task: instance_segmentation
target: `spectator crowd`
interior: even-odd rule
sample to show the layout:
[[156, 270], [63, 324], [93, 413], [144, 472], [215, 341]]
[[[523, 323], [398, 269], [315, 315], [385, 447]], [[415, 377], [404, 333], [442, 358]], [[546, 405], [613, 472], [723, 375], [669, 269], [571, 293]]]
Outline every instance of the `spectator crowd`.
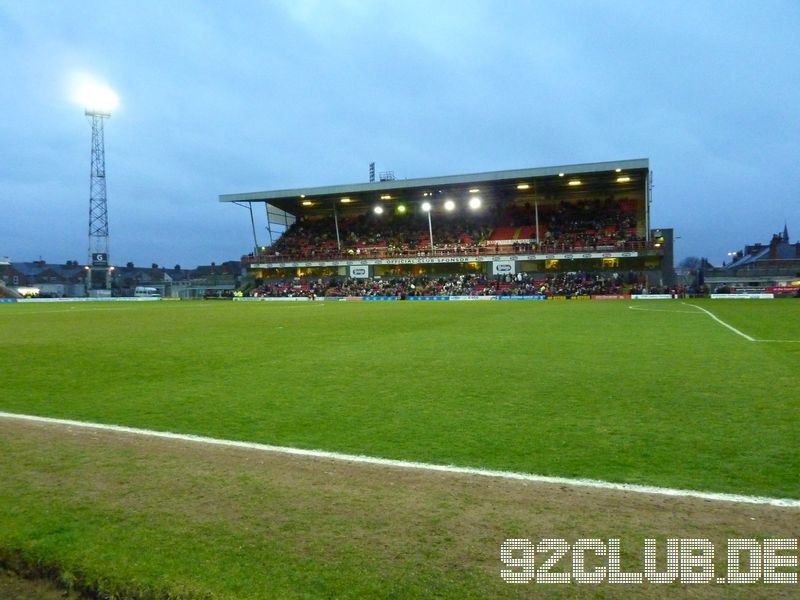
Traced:
[[645, 289], [640, 277], [632, 272], [627, 274], [615, 273], [601, 275], [583, 272], [570, 272], [545, 275], [541, 273], [508, 275], [496, 277], [489, 277], [482, 275], [457, 275], [442, 277], [425, 276], [358, 279], [354, 278], [308, 279], [298, 278], [288, 281], [265, 282], [247, 292], [250, 297], [390, 297], [406, 298], [416, 296], [556, 296], [620, 295], [626, 293], [641, 293]]
[[576, 203], [563, 202], [539, 208], [539, 227], [537, 233], [535, 208], [529, 204], [493, 208], [467, 214], [454, 213], [437, 215], [432, 247], [427, 219], [412, 213], [378, 215], [372, 212], [335, 218], [331, 216], [301, 217], [284, 232], [279, 239], [261, 254], [244, 257], [244, 261], [322, 260], [348, 258], [389, 258], [397, 256], [425, 256], [433, 254], [487, 253], [506, 254], [524, 252], [553, 252], [641, 248], [645, 239], [638, 233], [635, 202], [624, 199], [607, 198]]

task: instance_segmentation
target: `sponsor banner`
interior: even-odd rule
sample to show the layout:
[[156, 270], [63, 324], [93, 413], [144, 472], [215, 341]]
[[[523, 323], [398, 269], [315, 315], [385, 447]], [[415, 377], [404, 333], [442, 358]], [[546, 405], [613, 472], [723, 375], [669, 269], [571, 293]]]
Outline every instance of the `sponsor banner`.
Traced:
[[448, 298], [452, 301], [479, 301], [496, 300], [495, 296], [451, 296]]
[[494, 259], [490, 256], [442, 256], [438, 257], [419, 257], [380, 259], [375, 259], [372, 264], [403, 264], [434, 263], [449, 263], [472, 262], [487, 262]]
[[553, 296], [546, 297], [546, 299], [551, 300], [590, 300], [593, 298], [589, 295], [555, 295]]
[[800, 292], [800, 286], [790, 285], [786, 285], [784, 286], [773, 286], [767, 287], [766, 291], [770, 293], [795, 293]]
[[309, 301], [309, 298], [304, 296], [297, 297], [237, 297], [231, 298], [235, 301], [242, 302], [282, 302], [305, 301]]
[[249, 269], [263, 269], [309, 267], [348, 266], [355, 264], [360, 266], [373, 265], [427, 264], [438, 263], [491, 262], [498, 260], [507, 260], [514, 261], [523, 260], [568, 259], [583, 258], [587, 259], [604, 258], [621, 258], [636, 257], [640, 254], [635, 251], [613, 252], [604, 252], [560, 253], [546, 254], [520, 254], [510, 258], [506, 256], [497, 256], [493, 254], [446, 256], [430, 257], [426, 256], [361, 260], [355, 262], [347, 259], [328, 261], [287, 261], [263, 263], [252, 263]]
[[450, 300], [450, 296], [410, 296], [406, 299], [414, 301], [425, 301], [446, 300]]
[[670, 294], [633, 294], [630, 299], [637, 300], [656, 300], [673, 299], [673, 296]]
[[518, 296], [497, 296], [496, 298], [499, 300], [546, 300], [546, 296], [536, 295], [520, 295]]
[[493, 244], [503, 246], [517, 244], [531, 244], [536, 243], [536, 239], [509, 239], [505, 240], [492, 240], [488, 241], [488, 246]]
[[515, 261], [511, 260], [504, 260], [500, 261], [493, 261], [493, 275], [508, 275], [516, 273], [516, 265]]
[[629, 299], [632, 297], [629, 295], [594, 295], [590, 297], [594, 300], [614, 300]]
[[365, 301], [395, 301], [399, 299], [395, 296], [364, 296], [363, 299]]
[[0, 303], [12, 303], [17, 301], [17, 299], [15, 298], [0, 298]]
[[88, 298], [35, 298], [17, 299], [17, 302], [36, 303], [52, 303], [75, 302], [131, 302], [154, 301], [160, 301], [161, 297], [90, 297]]
[[769, 293], [744, 293], [742, 294], [712, 294], [709, 296], [713, 299], [773, 299], [775, 294]]
[[356, 279], [365, 279], [369, 278], [369, 267], [366, 265], [349, 265], [349, 277]]

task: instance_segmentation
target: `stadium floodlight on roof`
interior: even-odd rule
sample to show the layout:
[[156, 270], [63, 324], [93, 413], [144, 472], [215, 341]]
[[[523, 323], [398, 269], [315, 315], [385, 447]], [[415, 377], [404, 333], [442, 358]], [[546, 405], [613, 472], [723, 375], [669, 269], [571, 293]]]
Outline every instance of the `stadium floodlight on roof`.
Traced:
[[[87, 83], [81, 87], [78, 96], [85, 109], [85, 115], [89, 118], [92, 128], [90, 183], [89, 236], [89, 259], [91, 267], [87, 275], [87, 292], [92, 289], [111, 289], [111, 271], [109, 267], [109, 238], [104, 141], [104, 119], [110, 118], [112, 112], [118, 105], [118, 96], [109, 87], [94, 83]], [[99, 275], [99, 281], [93, 281], [95, 273]]]
[[424, 201], [421, 206], [422, 210], [427, 214], [427, 216], [429, 227], [430, 245], [430, 249], [433, 250], [434, 246], [432, 228], [432, 222], [431, 217], [432, 205], [429, 201]]

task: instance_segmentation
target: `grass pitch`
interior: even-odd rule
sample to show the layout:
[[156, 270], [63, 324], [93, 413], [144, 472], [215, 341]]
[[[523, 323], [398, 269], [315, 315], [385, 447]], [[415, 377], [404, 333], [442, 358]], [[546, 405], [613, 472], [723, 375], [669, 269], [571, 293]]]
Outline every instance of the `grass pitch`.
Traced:
[[800, 408], [796, 400], [800, 370], [800, 302], [703, 303], [722, 319], [759, 339], [793, 341], [750, 343], [688, 305], [675, 302], [635, 304], [623, 302], [359, 303], [151, 303], [116, 305], [10, 305], [0, 312], [6, 342], [0, 353], [5, 372], [0, 410], [400, 459], [705, 490], [800, 498], [799, 466]]
[[[800, 302], [699, 302], [736, 329], [764, 342], [750, 342], [685, 303], [665, 302], [307, 303], [189, 303], [0, 305], [3, 376], [0, 410], [392, 458], [704, 490], [799, 498], [800, 411], [796, 398], [800, 374]], [[516, 591], [499, 581], [497, 549], [504, 536], [540, 537], [549, 521], [555, 536], [712, 535], [670, 517], [655, 530], [594, 519], [568, 526], [553, 504], [506, 502], [474, 496], [451, 482], [432, 493], [397, 479], [408, 506], [398, 506], [391, 479], [375, 489], [348, 476], [332, 487], [323, 481], [239, 460], [230, 463], [194, 447], [190, 467], [178, 467], [171, 453], [115, 445], [75, 433], [71, 442], [53, 434], [24, 432], [0, 428], [0, 562], [51, 565], [67, 583], [76, 579], [123, 597], [144, 590], [227, 597], [395, 595], [492, 596]], [[717, 522], [715, 532], [791, 536], [799, 533], [767, 525], [755, 509], [746, 509], [753, 526]], [[566, 597], [588, 589], [562, 585]], [[473, 535], [461, 540], [457, 531], [466, 524]], [[545, 510], [545, 524], [533, 520]]]

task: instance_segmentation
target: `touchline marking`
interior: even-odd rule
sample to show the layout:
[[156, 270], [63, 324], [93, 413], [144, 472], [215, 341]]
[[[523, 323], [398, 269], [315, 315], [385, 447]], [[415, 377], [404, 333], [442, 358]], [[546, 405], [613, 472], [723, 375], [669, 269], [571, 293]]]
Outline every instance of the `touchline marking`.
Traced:
[[751, 342], [757, 341], [756, 339], [744, 333], [732, 326], [728, 324], [720, 319], [715, 315], [709, 311], [699, 306], [692, 304], [682, 303], [682, 304], [693, 307], [697, 309], [702, 311], [708, 315], [713, 319], [722, 325], [735, 333]]
[[794, 508], [800, 508], [800, 500], [796, 499], [754, 496], [686, 490], [653, 486], [607, 482], [602, 480], [556, 477], [524, 473], [397, 460], [319, 450], [312, 450], [214, 438], [189, 434], [181, 434], [121, 426], [4, 412], [0, 411], [0, 418], [34, 422], [65, 426], [108, 431], [227, 447], [234, 447], [287, 455], [328, 459], [347, 462], [466, 475], [490, 477], [512, 480], [630, 492], [644, 494], [691, 498], [723, 502], [741, 503]]
[[679, 310], [657, 309], [653, 309], [640, 307], [630, 306], [629, 304], [628, 308], [632, 310], [644, 311], [649, 312], [654, 312], [677, 313], [698, 315], [695, 311]]
[[48, 314], [67, 313], [84, 312], [107, 311], [128, 311], [133, 309], [129, 307], [92, 307], [94, 308], [83, 307], [79, 308], [75, 307], [69, 308], [62, 308], [50, 310], [34, 310], [9, 313], [15, 317], [22, 315], [35, 315]]

